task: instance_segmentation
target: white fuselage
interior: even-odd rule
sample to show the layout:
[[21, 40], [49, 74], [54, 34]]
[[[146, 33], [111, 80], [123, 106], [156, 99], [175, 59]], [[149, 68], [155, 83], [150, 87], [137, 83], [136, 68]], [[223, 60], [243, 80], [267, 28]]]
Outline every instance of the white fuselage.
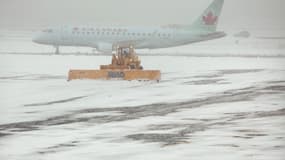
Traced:
[[139, 49], [148, 48], [146, 49], [165, 48], [189, 44], [192, 43], [220, 38], [225, 36], [225, 32], [217, 32], [216, 29], [224, 1], [225, 0], [214, 0], [205, 11], [190, 25], [175, 25], [163, 27], [132, 27], [110, 26], [79, 26], [81, 27], [73, 26], [64, 26], [47, 29], [34, 36], [33, 41], [37, 43], [56, 46], [58, 54], [58, 46], [79, 46], [92, 47], [104, 52], [109, 52], [113, 50], [117, 47], [133, 47]]
[[131, 45], [138, 49], [148, 48], [149, 49], [161, 48], [165, 48], [183, 45], [196, 42], [209, 40], [219, 38], [226, 35], [222, 32], [208, 32], [196, 30], [191, 30], [183, 29], [175, 27], [98, 27], [82, 26], [78, 27], [70, 26], [65, 26], [61, 27], [57, 27], [44, 30], [37, 34], [33, 39], [34, 42], [42, 44], [57, 46], [81, 46], [97, 48], [99, 51], [108, 52], [113, 50], [115, 46], [127, 47]]

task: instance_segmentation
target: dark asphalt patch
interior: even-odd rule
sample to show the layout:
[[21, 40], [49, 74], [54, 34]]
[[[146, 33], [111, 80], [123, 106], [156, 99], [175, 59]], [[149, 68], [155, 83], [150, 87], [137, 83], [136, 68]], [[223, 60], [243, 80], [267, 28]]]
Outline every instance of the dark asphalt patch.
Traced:
[[171, 129], [182, 128], [178, 131], [173, 133], [164, 134], [166, 133], [159, 133], [145, 134], [147, 133], [135, 134], [126, 136], [126, 138], [132, 139], [134, 140], [138, 140], [146, 142], [158, 142], [162, 144], [165, 146], [175, 145], [185, 143], [190, 143], [189, 138], [190, 135], [197, 132], [206, 130], [208, 127], [207, 125], [200, 123], [196, 124], [169, 124], [157, 125], [153, 125], [148, 128], [151, 130], [166, 130]]
[[40, 74], [27, 74], [25, 75], [6, 76], [2, 76], [1, 75], [0, 80], [44, 80], [59, 79], [66, 79], [66, 76], [56, 75]]
[[79, 142], [80, 141], [70, 141], [72, 142], [58, 144], [54, 146], [52, 146], [42, 149], [43, 150], [36, 153], [40, 154], [45, 154], [54, 153], [58, 152], [62, 150], [69, 149], [76, 147]]
[[202, 80], [198, 80], [186, 82], [184, 82], [184, 84], [193, 85], [203, 85], [218, 84], [225, 84], [225, 79], [206, 79]]
[[26, 107], [41, 106], [51, 105], [56, 104], [70, 102], [81, 99], [88, 97], [86, 96], [78, 96], [80, 97], [76, 97], [65, 99], [53, 101], [40, 103], [29, 104], [23, 105]]
[[254, 73], [264, 71], [264, 69], [240, 69], [242, 70], [236, 69], [232, 69], [234, 70], [219, 70], [219, 73], [223, 75], [230, 74], [239, 74], [250, 73]]
[[[183, 82], [183, 84], [192, 85], [202, 85], [219, 84], [231, 84], [228, 82], [226, 82], [226, 79], [222, 78], [223, 76], [231, 74], [239, 74], [252, 73], [264, 71], [261, 69], [246, 69], [244, 70], [219, 70], [215, 73], [206, 74], [202, 75], [192, 76], [194, 77], [189, 77], [189, 79], [200, 79], [198, 80], [194, 80], [186, 82]], [[185, 79], [187, 78], [182, 78]]]
[[0, 131], [0, 138], [3, 137], [10, 135], [12, 134], [5, 133], [1, 133]]
[[185, 143], [189, 143], [186, 138], [185, 136], [181, 136], [177, 134], [133, 134], [135, 135], [131, 135], [127, 136], [127, 138], [135, 140], [140, 140], [144, 142], [151, 142], [149, 143], [157, 142], [159, 143], [164, 142], [164, 146], [175, 145]]

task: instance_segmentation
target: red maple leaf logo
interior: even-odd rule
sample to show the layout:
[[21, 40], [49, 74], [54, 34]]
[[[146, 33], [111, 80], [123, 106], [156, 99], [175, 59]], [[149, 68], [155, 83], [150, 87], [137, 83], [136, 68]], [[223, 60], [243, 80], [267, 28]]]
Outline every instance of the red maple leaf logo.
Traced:
[[218, 18], [219, 17], [215, 16], [214, 15], [211, 11], [205, 16], [203, 16], [203, 21], [204, 21], [206, 25], [213, 25], [217, 22]]

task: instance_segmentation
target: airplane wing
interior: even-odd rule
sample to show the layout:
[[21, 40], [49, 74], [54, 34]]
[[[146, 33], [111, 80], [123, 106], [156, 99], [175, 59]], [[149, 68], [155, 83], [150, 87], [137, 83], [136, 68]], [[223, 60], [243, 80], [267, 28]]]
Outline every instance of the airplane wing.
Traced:
[[96, 45], [97, 50], [104, 52], [111, 52], [114, 48], [114, 47], [118, 46], [123, 47], [127, 47], [125, 48], [132, 46], [134, 46], [135, 48], [136, 45], [144, 42], [144, 40], [132, 40], [130, 41], [120, 41], [113, 44], [114, 43], [105, 42], [101, 42], [97, 44]]
[[120, 41], [113, 45], [116, 46], [125, 47], [134, 46], [134, 47], [138, 44], [145, 42], [144, 41], [142, 38], [141, 40], [137, 40], [125, 41]]

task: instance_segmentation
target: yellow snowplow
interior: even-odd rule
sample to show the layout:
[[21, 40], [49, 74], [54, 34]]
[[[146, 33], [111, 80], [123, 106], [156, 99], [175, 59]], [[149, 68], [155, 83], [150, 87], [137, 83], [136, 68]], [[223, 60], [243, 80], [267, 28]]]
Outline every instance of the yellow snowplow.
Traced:
[[70, 70], [68, 76], [68, 80], [84, 79], [105, 80], [130, 80], [155, 81], [159, 82], [161, 78], [161, 72], [158, 70], [144, 70], [142, 66], [141, 67], [141, 62], [139, 58], [134, 51], [134, 47], [125, 48], [121, 48], [117, 47], [117, 53], [112, 55], [112, 60], [111, 64], [107, 65], [101, 65], [99, 70], [73, 70], [75, 69]]

